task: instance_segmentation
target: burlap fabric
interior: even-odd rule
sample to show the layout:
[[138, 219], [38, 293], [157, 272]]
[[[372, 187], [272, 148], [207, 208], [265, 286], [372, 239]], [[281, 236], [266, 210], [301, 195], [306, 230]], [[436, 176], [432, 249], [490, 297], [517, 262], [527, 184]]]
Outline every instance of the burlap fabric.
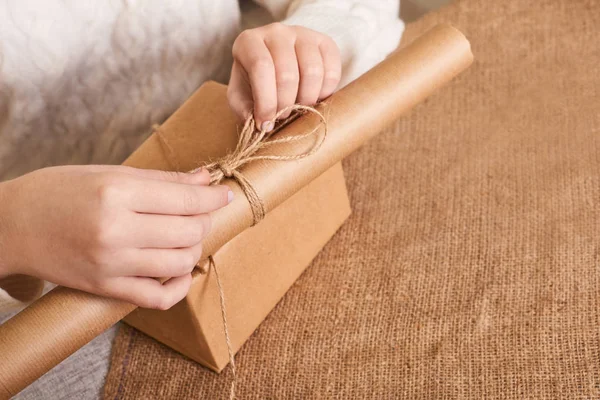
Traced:
[[[257, 399], [327, 398], [344, 399], [600, 399], [600, 3], [593, 0], [512, 0], [508, 1], [461, 1], [408, 27], [407, 40], [440, 21], [449, 21], [464, 31], [472, 42], [477, 63], [466, 73], [345, 162], [354, 214], [238, 354], [239, 397]], [[216, 375], [130, 328], [123, 328], [117, 338], [105, 390], [107, 399], [210, 399], [227, 398], [231, 374]]]

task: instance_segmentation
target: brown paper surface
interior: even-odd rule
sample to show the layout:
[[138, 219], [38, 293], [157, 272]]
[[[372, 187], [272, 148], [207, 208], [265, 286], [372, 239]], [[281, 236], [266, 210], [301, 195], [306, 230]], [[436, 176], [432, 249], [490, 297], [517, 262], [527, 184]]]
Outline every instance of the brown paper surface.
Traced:
[[[269, 211], [274, 208], [335, 164], [470, 65], [472, 58], [469, 43], [460, 32], [446, 24], [432, 30], [408, 47], [392, 55], [386, 60], [327, 100], [321, 108], [328, 118], [329, 132], [327, 139], [318, 152], [304, 159], [290, 162], [256, 162], [241, 170], [253, 185]], [[129, 304], [64, 288], [57, 288], [0, 327], [0, 352], [3, 358], [0, 370], [0, 398], [17, 392], [107, 328], [136, 308]], [[205, 254], [210, 255], [252, 224], [252, 218], [248, 204], [236, 184], [229, 182], [237, 197], [227, 208], [214, 213], [212, 233], [205, 242]], [[308, 114], [285, 128], [280, 134], [290, 135], [310, 130], [319, 122]], [[158, 168], [143, 158], [135, 167]], [[304, 144], [295, 144], [284, 150], [301, 150]], [[163, 128], [170, 129], [166, 122]]]

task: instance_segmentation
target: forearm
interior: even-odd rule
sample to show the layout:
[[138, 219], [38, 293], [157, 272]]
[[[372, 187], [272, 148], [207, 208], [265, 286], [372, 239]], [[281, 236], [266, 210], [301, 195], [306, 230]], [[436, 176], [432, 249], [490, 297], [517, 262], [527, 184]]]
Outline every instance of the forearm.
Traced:
[[10, 213], [9, 200], [9, 189], [10, 181], [8, 182], [0, 182], [0, 279], [4, 278], [12, 273], [10, 265], [8, 238], [10, 234], [9, 231], [9, 227], [8, 214]]
[[36, 277], [24, 275], [24, 272], [19, 269], [16, 261], [20, 259], [18, 252], [15, 247], [13, 240], [17, 236], [12, 228], [11, 216], [19, 212], [13, 207], [16, 185], [15, 180], [6, 182], [0, 182], [0, 313], [17, 310], [24, 305], [40, 296], [44, 286], [44, 282]]

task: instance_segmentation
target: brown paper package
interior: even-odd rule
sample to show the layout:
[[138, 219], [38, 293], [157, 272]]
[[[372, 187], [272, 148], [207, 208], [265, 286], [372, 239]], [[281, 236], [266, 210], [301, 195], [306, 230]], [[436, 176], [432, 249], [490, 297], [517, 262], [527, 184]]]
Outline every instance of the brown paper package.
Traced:
[[[350, 210], [341, 163], [337, 164], [274, 209], [257, 225], [240, 233], [218, 250], [213, 257], [220, 270], [227, 303], [229, 333], [234, 351], [238, 350], [349, 215]], [[224, 155], [234, 148], [238, 138], [236, 120], [227, 102], [225, 86], [212, 82], [203, 85], [161, 128], [165, 142], [169, 145], [169, 150], [154, 134], [125, 163], [132, 166], [151, 165], [155, 168], [187, 171]], [[138, 308], [125, 318], [126, 322], [185, 355], [216, 371], [220, 371], [229, 361], [224, 334], [218, 291], [214, 271], [210, 270], [207, 277], [195, 275], [192, 287], [185, 300], [166, 312]]]
[[[223, 284], [228, 303], [234, 347], [238, 349], [347, 216], [349, 211], [339, 162], [349, 154], [469, 66], [473, 60], [469, 43], [459, 31], [448, 25], [439, 25], [335, 94], [317, 108], [327, 116], [328, 135], [318, 152], [300, 160], [290, 161], [254, 162], [240, 170], [252, 184], [265, 206], [269, 216], [257, 226], [251, 228], [253, 217], [247, 201], [235, 181], [224, 181], [234, 191], [235, 201], [214, 213], [212, 230], [204, 243], [204, 258], [212, 254], [222, 266]], [[18, 392], [100, 333], [136, 309], [134, 305], [61, 287], [52, 291], [0, 327], [0, 398], [7, 398]], [[127, 318], [129, 322], [185, 354], [217, 370], [226, 364], [222, 322], [215, 312], [218, 302], [213, 274], [196, 276], [193, 287], [186, 301], [167, 313], [140, 311]], [[203, 98], [202, 112], [189, 112], [191, 99], [162, 126], [170, 145], [177, 150], [176, 160], [168, 161], [167, 152], [153, 136], [125, 163], [139, 168], [190, 169], [232, 147], [235, 137], [212, 135], [203, 139], [200, 129], [231, 132], [231, 121], [220, 114], [224, 107]], [[315, 129], [321, 123], [313, 114], [303, 116], [284, 128], [278, 135], [295, 135]], [[275, 149], [283, 154], [297, 154], [307, 149], [312, 143], [302, 141]], [[200, 89], [203, 95], [223, 98], [222, 88], [209, 84]], [[252, 298], [237, 296], [238, 290]], [[284, 246], [275, 251], [275, 242]], [[256, 240], [259, 235], [266, 235], [265, 240]]]

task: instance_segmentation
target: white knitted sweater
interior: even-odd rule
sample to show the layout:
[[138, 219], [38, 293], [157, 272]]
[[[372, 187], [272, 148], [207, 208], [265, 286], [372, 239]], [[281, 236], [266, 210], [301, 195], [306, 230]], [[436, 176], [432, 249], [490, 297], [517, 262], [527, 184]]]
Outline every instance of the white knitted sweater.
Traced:
[[[241, 14], [237, 0], [174, 0], [164, 1], [108, 0], [100, 2], [74, 0], [52, 1], [20, 0], [0, 2], [0, 181], [10, 179], [35, 169], [60, 164], [119, 163], [147, 137], [149, 126], [166, 118], [204, 81], [212, 78], [226, 83], [231, 63], [230, 48], [240, 29]], [[356, 77], [380, 61], [398, 45], [404, 27], [398, 16], [399, 0], [261, 0], [256, 2], [267, 9], [275, 20], [308, 27], [330, 35], [340, 47], [344, 65], [343, 84]], [[0, 289], [0, 311], [20, 304], [5, 291]]]

